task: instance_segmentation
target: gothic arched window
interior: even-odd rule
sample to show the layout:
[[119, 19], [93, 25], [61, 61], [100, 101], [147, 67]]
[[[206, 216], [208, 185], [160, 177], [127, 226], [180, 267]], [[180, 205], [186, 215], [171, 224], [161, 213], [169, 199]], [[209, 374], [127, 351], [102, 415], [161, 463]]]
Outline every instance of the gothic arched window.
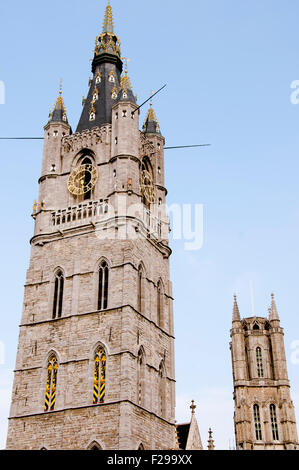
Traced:
[[95, 353], [94, 362], [94, 379], [93, 400], [93, 404], [104, 403], [105, 399], [106, 372], [106, 355], [105, 351], [103, 347], [99, 347]]
[[[92, 176], [90, 171], [85, 171], [84, 176], [84, 186], [86, 186], [91, 182], [91, 178]], [[86, 157], [82, 160], [81, 165], [91, 165], [92, 167], [92, 162], [90, 158]], [[84, 194], [84, 200], [87, 200], [91, 198], [91, 190]]]
[[98, 291], [98, 310], [100, 310], [107, 309], [108, 305], [108, 298], [109, 276], [109, 270], [108, 265], [106, 261], [104, 261], [100, 264], [99, 269]]
[[63, 300], [64, 284], [64, 276], [61, 270], [60, 270], [56, 273], [54, 287], [53, 309], [52, 313], [53, 319], [60, 318], [62, 315]]
[[259, 407], [256, 403], [253, 407], [254, 417], [255, 430], [256, 440], [262, 440], [262, 431], [261, 426], [260, 411]]
[[158, 326], [162, 327], [163, 325], [163, 292], [162, 285], [161, 281], [159, 281], [157, 287], [157, 322]]
[[271, 422], [272, 434], [273, 440], [278, 441], [279, 439], [278, 427], [276, 410], [276, 406], [273, 404], [271, 404], [270, 407], [270, 414]]
[[257, 367], [258, 377], [260, 378], [264, 377], [263, 366], [262, 355], [262, 351], [260, 347], [257, 347], [256, 350], [256, 359]]
[[102, 449], [102, 448], [98, 442], [94, 441], [88, 446], [88, 450], [95, 451], [101, 451]]
[[166, 395], [165, 368], [164, 363], [165, 362], [161, 361], [159, 369], [159, 387], [158, 408], [159, 414], [163, 417], [165, 417], [165, 405]]
[[250, 364], [249, 360], [248, 349], [246, 345], [245, 348], [245, 355], [247, 370], [247, 377], [250, 381], [251, 378], [250, 369]]
[[47, 375], [46, 390], [44, 410], [46, 412], [55, 410], [56, 392], [57, 384], [58, 362], [55, 354], [52, 354], [49, 360], [47, 370]]
[[141, 163], [140, 168], [140, 183], [142, 195], [142, 201], [146, 208], [150, 209], [151, 204], [155, 203], [156, 197], [154, 179], [152, 166], [148, 158], [149, 157], [144, 157]]
[[137, 363], [137, 401], [139, 405], [143, 405], [144, 403], [144, 390], [145, 370], [145, 360], [143, 348], [141, 347], [139, 350], [138, 354]]

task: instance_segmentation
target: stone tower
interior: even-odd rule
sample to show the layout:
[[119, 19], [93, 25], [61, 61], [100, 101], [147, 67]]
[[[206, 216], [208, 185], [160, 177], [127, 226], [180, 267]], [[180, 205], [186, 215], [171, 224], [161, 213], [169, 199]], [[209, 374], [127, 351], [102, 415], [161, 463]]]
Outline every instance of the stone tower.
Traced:
[[72, 135], [61, 93], [45, 127], [42, 169], [39, 185], [39, 198], [33, 212], [35, 226], [31, 246], [30, 266], [27, 272], [6, 449], [171, 449], [175, 447], [175, 399], [172, 291], [169, 275], [169, 259], [171, 251], [168, 245], [169, 221], [165, 213], [164, 160], [164, 141], [154, 111], [150, 108], [142, 130], [139, 130], [139, 111], [127, 71], [122, 73], [123, 65], [118, 37], [114, 33], [111, 5], [108, 1], [102, 33], [97, 37], [87, 98], [83, 100], [83, 110], [76, 132]]
[[267, 450], [290, 449], [296, 449], [298, 442], [294, 408], [290, 395], [290, 385], [288, 377], [284, 343], [284, 333], [281, 327], [278, 313], [273, 294], [268, 318], [260, 317], [252, 317], [241, 319], [236, 296], [234, 300], [231, 340], [232, 368], [233, 372], [235, 410], [234, 417], [236, 444], [237, 450], [251, 450], [262, 449]]

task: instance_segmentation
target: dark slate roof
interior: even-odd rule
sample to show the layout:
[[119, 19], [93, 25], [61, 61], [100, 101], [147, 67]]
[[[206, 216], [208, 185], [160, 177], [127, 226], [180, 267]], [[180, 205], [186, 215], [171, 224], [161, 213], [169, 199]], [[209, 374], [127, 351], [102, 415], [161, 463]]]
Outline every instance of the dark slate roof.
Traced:
[[[104, 124], [108, 124], [112, 122], [112, 108], [116, 102], [116, 100], [112, 99], [112, 92], [115, 87], [118, 93], [120, 82], [121, 71], [113, 61], [108, 61], [99, 64], [95, 71], [86, 100], [84, 104], [80, 120], [79, 121], [76, 132], [81, 132], [87, 129], [91, 129], [95, 127], [100, 127]], [[95, 112], [95, 120], [90, 121], [90, 112], [93, 104]], [[114, 72], [115, 82], [109, 82], [109, 73]], [[96, 77], [98, 70], [101, 75], [101, 81], [98, 85], [96, 82]], [[93, 97], [95, 90], [95, 86], [98, 92], [98, 100], [93, 102]]]
[[[92, 69], [93, 77], [90, 84], [90, 88], [86, 99], [83, 105], [82, 113], [76, 131], [80, 132], [107, 124], [111, 124], [112, 120], [112, 108], [119, 100], [131, 101], [136, 102], [127, 74], [121, 77], [123, 66], [121, 58], [120, 42], [118, 37], [114, 34], [112, 10], [109, 3], [106, 8], [103, 26], [103, 32], [96, 39]], [[101, 77], [101, 82], [96, 84], [96, 78], [99, 73]], [[109, 80], [109, 76], [112, 72], [114, 76], [114, 82]], [[90, 115], [92, 111], [95, 115], [95, 119], [90, 121]], [[98, 93], [98, 99], [94, 99], [94, 93]]]
[[188, 438], [190, 427], [190, 423], [185, 423], [187, 424], [180, 424], [176, 426], [177, 428], [178, 439], [179, 447], [180, 449], [185, 450], [186, 448]]
[[160, 135], [161, 135], [160, 126], [154, 111], [152, 107], [152, 102], [151, 105], [148, 111], [147, 116], [144, 122], [143, 127], [143, 132], [146, 133], [156, 133]]
[[49, 122], [62, 122], [66, 124], [68, 124], [68, 122], [66, 110], [63, 99], [61, 95], [61, 89], [60, 91], [53, 112], [50, 112], [49, 118]]

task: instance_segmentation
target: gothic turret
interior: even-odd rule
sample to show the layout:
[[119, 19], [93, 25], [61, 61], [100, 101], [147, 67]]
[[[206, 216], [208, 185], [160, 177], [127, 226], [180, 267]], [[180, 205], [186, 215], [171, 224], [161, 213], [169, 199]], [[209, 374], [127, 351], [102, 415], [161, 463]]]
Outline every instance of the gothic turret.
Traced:
[[112, 107], [120, 100], [128, 100], [136, 103], [136, 99], [134, 98], [131, 85], [127, 73], [122, 77], [123, 64], [121, 56], [120, 43], [119, 39], [114, 33], [113, 17], [110, 2], [108, 2], [105, 13], [102, 34], [96, 37], [94, 55], [92, 66], [93, 77], [89, 81], [89, 91], [86, 99], [83, 97], [83, 109], [76, 132], [79, 132], [96, 127], [100, 127], [105, 124], [111, 124], [112, 120]]
[[[48, 121], [44, 128], [44, 146], [42, 168], [42, 177], [40, 181], [40, 196], [45, 204], [43, 192], [44, 192], [44, 186], [50, 184], [50, 178], [53, 178], [56, 174], [60, 172], [61, 161], [60, 157], [63, 137], [68, 136], [72, 134], [72, 130], [68, 122], [66, 108], [63, 101], [61, 85], [60, 86], [59, 95], [56, 101], [53, 111], [50, 110]], [[51, 201], [55, 196], [55, 190], [51, 191], [47, 191], [48, 195], [51, 195]], [[54, 184], [52, 179], [51, 185]]]
[[68, 122], [66, 110], [62, 96], [62, 90], [60, 86], [59, 94], [53, 111], [50, 110], [49, 117], [49, 122], [57, 122], [55, 123], [62, 122], [68, 124]]
[[159, 134], [161, 135], [159, 123], [154, 110], [152, 106], [152, 102], [151, 101], [150, 106], [146, 118], [143, 125], [143, 132], [146, 133], [154, 133]]

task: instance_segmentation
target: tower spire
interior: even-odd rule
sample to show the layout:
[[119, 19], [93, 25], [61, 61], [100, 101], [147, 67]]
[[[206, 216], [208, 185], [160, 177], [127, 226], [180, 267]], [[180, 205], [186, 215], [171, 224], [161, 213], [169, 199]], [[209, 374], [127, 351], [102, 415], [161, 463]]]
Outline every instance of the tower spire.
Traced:
[[104, 19], [103, 24], [103, 33], [109, 33], [113, 34], [114, 30], [113, 18], [112, 9], [110, 4], [110, 0], [108, 0], [108, 3], [106, 7]]
[[[143, 132], [146, 133], [156, 133], [161, 134], [160, 129], [159, 123], [154, 110], [152, 106], [152, 101], [150, 101], [150, 107], [149, 109], [143, 125]], [[151, 92], [152, 95], [155, 92]]]
[[276, 305], [274, 293], [272, 293], [271, 296], [272, 300], [271, 305], [271, 307], [269, 311], [269, 320], [276, 320], [280, 321], [279, 316]]
[[241, 320], [240, 315], [239, 309], [237, 301], [237, 297], [235, 293], [234, 297], [233, 314], [233, 321], [232, 319], [233, 323], [235, 321], [239, 321]]
[[63, 79], [61, 79], [60, 82], [59, 91], [59, 95], [56, 101], [53, 111], [50, 111], [49, 117], [49, 121], [52, 122], [61, 122], [68, 123], [66, 109], [62, 96], [62, 87]]

